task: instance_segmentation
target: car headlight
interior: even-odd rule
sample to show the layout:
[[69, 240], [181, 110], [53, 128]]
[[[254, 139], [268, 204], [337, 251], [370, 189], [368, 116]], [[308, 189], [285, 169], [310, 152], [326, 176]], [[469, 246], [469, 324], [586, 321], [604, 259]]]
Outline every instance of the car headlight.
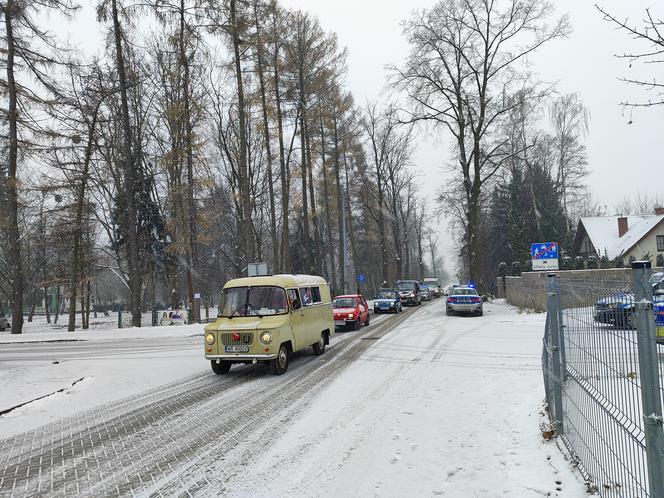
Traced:
[[348, 319], [352, 319], [354, 318], [354, 314], [353, 313], [349, 313], [348, 315]]
[[215, 338], [214, 334], [210, 333], [209, 333], [205, 336], [205, 340], [208, 345], [210, 345], [214, 344], [215, 340]]
[[272, 333], [268, 332], [263, 332], [260, 336], [260, 340], [263, 344], [268, 345], [268, 344], [272, 343], [273, 339]]

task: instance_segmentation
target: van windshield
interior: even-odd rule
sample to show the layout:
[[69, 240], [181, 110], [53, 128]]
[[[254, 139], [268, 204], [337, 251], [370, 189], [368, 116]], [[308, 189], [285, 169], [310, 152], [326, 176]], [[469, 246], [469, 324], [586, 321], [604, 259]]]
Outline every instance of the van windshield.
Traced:
[[399, 282], [398, 281], [397, 286], [400, 291], [414, 290], [415, 288], [415, 283], [413, 282]]
[[238, 317], [276, 315], [289, 313], [285, 289], [274, 286], [254, 286], [252, 287], [237, 287], [225, 289], [222, 296], [222, 303], [218, 317], [225, 317], [229, 318]]

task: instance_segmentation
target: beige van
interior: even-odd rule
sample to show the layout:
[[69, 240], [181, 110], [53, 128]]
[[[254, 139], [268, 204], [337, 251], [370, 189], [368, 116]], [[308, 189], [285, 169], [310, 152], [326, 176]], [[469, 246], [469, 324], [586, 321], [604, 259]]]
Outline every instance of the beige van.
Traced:
[[205, 358], [211, 361], [212, 370], [217, 374], [226, 374], [234, 363], [245, 363], [268, 362], [272, 373], [282, 375], [288, 368], [290, 353], [312, 347], [314, 354], [322, 355], [334, 331], [334, 326], [330, 293], [328, 283], [322, 277], [303, 275], [276, 275], [233, 279], [225, 283], [217, 320], [205, 327]]

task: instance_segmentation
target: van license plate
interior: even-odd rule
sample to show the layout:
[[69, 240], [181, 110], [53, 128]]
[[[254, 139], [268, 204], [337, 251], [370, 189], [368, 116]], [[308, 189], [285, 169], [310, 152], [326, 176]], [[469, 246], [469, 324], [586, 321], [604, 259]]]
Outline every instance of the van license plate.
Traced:
[[228, 353], [245, 353], [249, 351], [249, 347], [247, 346], [225, 346], [225, 352]]
[[341, 326], [345, 325], [345, 321], [343, 320], [335, 320], [334, 323], [335, 326]]

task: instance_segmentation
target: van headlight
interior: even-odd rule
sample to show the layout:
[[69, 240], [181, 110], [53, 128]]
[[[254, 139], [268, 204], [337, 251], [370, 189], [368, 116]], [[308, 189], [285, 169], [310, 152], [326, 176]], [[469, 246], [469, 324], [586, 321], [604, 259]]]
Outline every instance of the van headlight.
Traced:
[[210, 333], [209, 333], [205, 336], [205, 340], [208, 345], [212, 345], [215, 341], [215, 337], [214, 334]]
[[351, 320], [354, 318], [354, 314], [353, 313], [349, 313], [351, 314], [348, 314], [348, 319], [352, 319]]
[[260, 336], [260, 340], [263, 344], [268, 345], [268, 344], [272, 343], [273, 339], [272, 333], [268, 332], [263, 332]]

